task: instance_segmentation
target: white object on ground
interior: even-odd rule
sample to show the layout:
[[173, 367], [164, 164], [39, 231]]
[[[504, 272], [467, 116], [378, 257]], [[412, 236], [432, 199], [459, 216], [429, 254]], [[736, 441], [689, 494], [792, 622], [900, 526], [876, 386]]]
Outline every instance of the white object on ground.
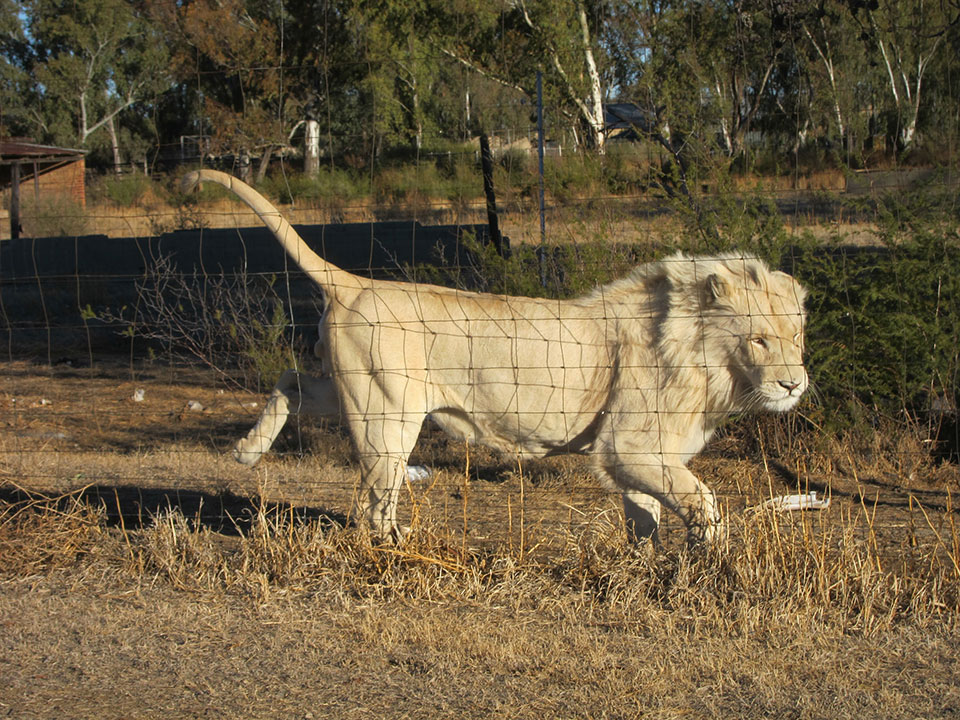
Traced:
[[132, 399], [136, 402], [143, 402], [145, 393], [145, 390], [142, 388], [137, 388], [134, 392]]
[[191, 411], [197, 412], [201, 412], [204, 410], [204, 406], [200, 402], [193, 400], [187, 401], [187, 408]]
[[416, 465], [408, 465], [406, 469], [409, 481], [412, 482], [424, 481], [430, 477], [432, 473], [428, 467]]
[[778, 511], [819, 510], [826, 509], [830, 504], [830, 498], [818, 498], [815, 491], [799, 494], [778, 496], [766, 501], [762, 506]]

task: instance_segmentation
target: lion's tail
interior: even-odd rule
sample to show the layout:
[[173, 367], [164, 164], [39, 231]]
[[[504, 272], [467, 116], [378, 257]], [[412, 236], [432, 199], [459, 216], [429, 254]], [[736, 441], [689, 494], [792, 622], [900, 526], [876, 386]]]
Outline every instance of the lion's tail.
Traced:
[[345, 284], [352, 285], [355, 276], [328, 262], [312, 251], [290, 224], [272, 204], [259, 193], [248, 185], [235, 177], [219, 171], [205, 169], [188, 173], [181, 182], [182, 191], [187, 192], [202, 182], [214, 182], [229, 189], [251, 208], [271, 231], [291, 258], [316, 282], [322, 287], [331, 289]]

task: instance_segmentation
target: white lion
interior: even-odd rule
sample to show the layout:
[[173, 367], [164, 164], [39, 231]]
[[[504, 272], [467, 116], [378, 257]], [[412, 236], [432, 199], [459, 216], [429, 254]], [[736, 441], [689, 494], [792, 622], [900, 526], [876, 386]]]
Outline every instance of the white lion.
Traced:
[[259, 215], [293, 259], [321, 287], [326, 299], [316, 351], [328, 376], [315, 378], [290, 371], [282, 379], [254, 430], [236, 446], [236, 458], [251, 464], [270, 447], [292, 406], [314, 415], [338, 415], [348, 428], [357, 449], [362, 474], [355, 505], [376, 534], [398, 533], [396, 511], [409, 457], [427, 414], [450, 435], [503, 450], [541, 456], [565, 453], [589, 454], [595, 474], [622, 492], [629, 530], [638, 538], [655, 534], [662, 504], [683, 518], [691, 542], [714, 540], [721, 525], [714, 493], [684, 466], [701, 449], [720, 422], [731, 413], [753, 410], [787, 411], [795, 406], [809, 383], [802, 359], [805, 291], [789, 274], [771, 271], [759, 260], [732, 254], [715, 257], [674, 256], [635, 269], [630, 275], [571, 301], [498, 296], [434, 286], [361, 278], [316, 256], [270, 203], [243, 183], [223, 173], [204, 170], [186, 176], [185, 187], [210, 180], [231, 189]]

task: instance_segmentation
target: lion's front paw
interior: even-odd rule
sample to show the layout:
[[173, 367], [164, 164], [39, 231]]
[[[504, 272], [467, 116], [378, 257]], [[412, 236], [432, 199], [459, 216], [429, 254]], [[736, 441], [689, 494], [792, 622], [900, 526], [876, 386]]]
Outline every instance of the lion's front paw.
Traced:
[[721, 538], [723, 534], [723, 524], [719, 516], [715, 516], [708, 519], [703, 517], [699, 522], [690, 523], [687, 528], [687, 543], [689, 547], [695, 547], [714, 546]]
[[412, 532], [412, 527], [403, 525], [395, 525], [391, 527], [376, 528], [372, 527], [367, 527], [367, 536], [371, 544], [375, 546], [390, 546], [397, 547], [404, 544]]

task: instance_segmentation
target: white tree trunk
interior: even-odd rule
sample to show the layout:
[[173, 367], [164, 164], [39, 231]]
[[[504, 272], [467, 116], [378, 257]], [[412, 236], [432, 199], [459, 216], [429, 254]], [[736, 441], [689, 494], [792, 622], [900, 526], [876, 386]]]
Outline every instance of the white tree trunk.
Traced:
[[[817, 43], [812, 34], [804, 24], [803, 29], [821, 60], [823, 64], [827, 74], [833, 96], [833, 106], [835, 118], [838, 126], [838, 131], [841, 142], [845, 139], [845, 127], [840, 104], [839, 94], [836, 81], [836, 73], [829, 42], [826, 38], [824, 39], [823, 48]], [[826, 30], [826, 26], [822, 17], [820, 21], [821, 26]]]
[[[915, 140], [923, 76], [930, 61], [937, 51], [941, 38], [938, 37], [926, 55], [918, 54], [915, 80], [911, 82], [907, 69], [902, 59], [900, 49], [890, 42], [889, 52], [882, 38], [878, 38], [878, 46], [886, 68], [892, 94], [900, 123], [900, 140], [903, 147], [907, 147]], [[897, 78], [898, 73], [900, 78], [899, 84]]]
[[584, 4], [578, 3], [578, 13], [583, 47], [588, 73], [590, 79], [591, 99], [589, 110], [585, 115], [590, 126], [595, 149], [602, 154], [605, 148], [605, 122], [601, 81], [592, 50], [586, 12]]
[[[590, 144], [602, 155], [605, 147], [605, 125], [602, 86], [592, 50], [586, 10], [582, 2], [577, 2], [577, 10], [581, 33], [581, 40], [590, 83], [590, 98], [588, 103], [584, 101], [580, 92], [568, 76], [560, 60], [559, 54], [555, 47], [550, 46], [550, 60], [563, 84], [563, 88], [569, 98], [576, 106], [581, 117], [585, 122], [590, 134]], [[520, 6], [525, 22], [532, 32], [537, 33], [542, 32], [529, 16], [524, 0], [520, 0]]]
[[320, 139], [319, 122], [312, 119], [308, 119], [305, 124], [304, 145], [304, 173], [308, 175], [316, 175], [319, 171], [320, 149]]
[[113, 159], [114, 173], [119, 175], [121, 172], [121, 158], [117, 134], [113, 118], [112, 118], [105, 124], [110, 138]]

